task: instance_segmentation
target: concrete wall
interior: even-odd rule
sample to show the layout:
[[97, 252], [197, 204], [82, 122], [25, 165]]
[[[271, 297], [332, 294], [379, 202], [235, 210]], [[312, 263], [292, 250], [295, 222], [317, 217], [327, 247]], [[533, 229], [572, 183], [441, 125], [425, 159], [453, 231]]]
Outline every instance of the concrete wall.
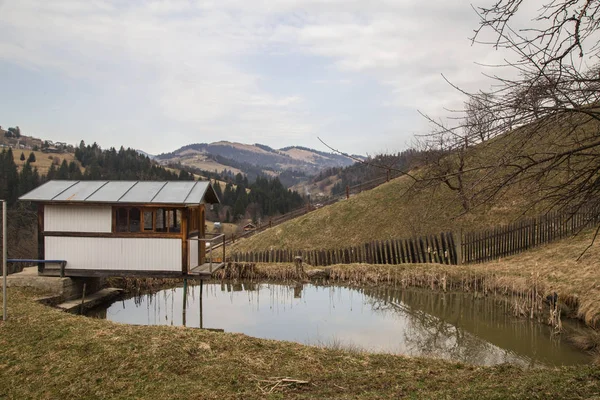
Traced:
[[49, 295], [55, 297], [54, 302], [60, 302], [72, 298], [76, 298], [82, 295], [83, 284], [86, 283], [86, 292], [88, 295], [95, 292], [101, 288], [105, 282], [103, 278], [64, 278], [56, 277], [38, 276], [37, 266], [25, 268], [23, 272], [11, 275], [7, 279], [7, 287], [30, 287], [40, 290]]

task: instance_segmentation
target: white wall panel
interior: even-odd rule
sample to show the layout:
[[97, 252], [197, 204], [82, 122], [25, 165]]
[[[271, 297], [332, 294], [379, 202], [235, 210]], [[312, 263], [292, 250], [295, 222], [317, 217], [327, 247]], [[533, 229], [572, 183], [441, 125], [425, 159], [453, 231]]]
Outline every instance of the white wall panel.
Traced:
[[112, 229], [112, 210], [110, 206], [90, 206], [46, 205], [44, 208], [44, 230], [50, 232], [106, 232], [110, 233]]
[[59, 259], [67, 261], [66, 269], [117, 270], [146, 271], [176, 271], [181, 272], [182, 252], [182, 239], [160, 238], [98, 238], [76, 237], [50, 237], [45, 237], [45, 259]]
[[189, 244], [188, 249], [189, 247], [189, 264], [190, 268], [193, 268], [199, 265], [198, 260], [198, 240], [188, 240]]

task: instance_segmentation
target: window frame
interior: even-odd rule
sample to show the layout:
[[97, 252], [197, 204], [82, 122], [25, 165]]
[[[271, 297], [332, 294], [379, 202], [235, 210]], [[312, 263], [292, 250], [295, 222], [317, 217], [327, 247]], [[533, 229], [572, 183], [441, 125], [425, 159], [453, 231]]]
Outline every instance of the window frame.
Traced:
[[[182, 237], [185, 233], [182, 228], [184, 224], [182, 222], [184, 218], [186, 208], [169, 206], [161, 207], [152, 207], [141, 205], [120, 205], [112, 207], [112, 233], [117, 235], [132, 236], [165, 237]], [[130, 209], [137, 209], [140, 213], [140, 221], [139, 230], [134, 232], [130, 231]], [[123, 231], [118, 231], [118, 222], [117, 215], [121, 209], [127, 209], [127, 230]], [[166, 219], [162, 221], [166, 228], [166, 231], [157, 231], [157, 214], [161, 209]], [[152, 230], [145, 229], [145, 223], [146, 221], [145, 214], [150, 212], [152, 216]], [[180, 217], [179, 224], [177, 224], [177, 217], [178, 213]], [[171, 218], [176, 222], [172, 223]]]

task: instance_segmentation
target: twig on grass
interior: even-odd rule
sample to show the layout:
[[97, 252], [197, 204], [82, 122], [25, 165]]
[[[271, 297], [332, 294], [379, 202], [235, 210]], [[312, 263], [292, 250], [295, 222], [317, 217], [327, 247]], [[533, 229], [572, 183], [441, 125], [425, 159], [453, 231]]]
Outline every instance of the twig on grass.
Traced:
[[299, 385], [305, 385], [311, 383], [308, 381], [295, 379], [287, 377], [271, 377], [267, 379], [257, 379], [257, 386], [263, 394], [268, 394], [272, 393], [277, 389], [281, 389]]

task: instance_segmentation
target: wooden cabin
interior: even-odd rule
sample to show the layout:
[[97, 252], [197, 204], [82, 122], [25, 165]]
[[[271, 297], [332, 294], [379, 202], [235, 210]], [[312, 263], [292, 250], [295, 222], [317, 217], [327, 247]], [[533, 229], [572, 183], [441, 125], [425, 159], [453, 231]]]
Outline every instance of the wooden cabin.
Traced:
[[209, 181], [81, 181], [52, 180], [22, 196], [20, 200], [38, 203], [38, 241], [39, 273], [43, 275], [78, 276], [130, 276], [202, 278], [208, 277], [217, 269], [223, 266], [225, 252], [223, 235], [214, 235], [205, 233], [205, 205], [220, 202]]

